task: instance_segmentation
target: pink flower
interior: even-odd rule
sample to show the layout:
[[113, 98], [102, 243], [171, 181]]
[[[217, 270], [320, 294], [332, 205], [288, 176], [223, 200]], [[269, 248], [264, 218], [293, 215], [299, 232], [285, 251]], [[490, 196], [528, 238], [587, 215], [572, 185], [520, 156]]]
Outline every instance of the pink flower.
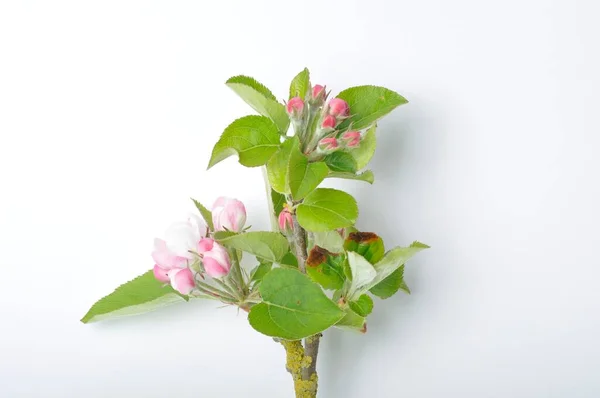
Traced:
[[337, 124], [337, 120], [334, 116], [330, 115], [326, 115], [328, 116], [325, 116], [322, 122], [322, 128], [327, 129], [327, 128], [334, 129]]
[[334, 150], [338, 148], [339, 144], [337, 139], [333, 137], [328, 137], [330, 138], [325, 138], [319, 141], [319, 147], [323, 150]]
[[298, 118], [301, 116], [304, 108], [304, 103], [301, 97], [295, 97], [290, 99], [286, 105], [286, 109], [288, 113], [289, 114], [293, 117]]
[[348, 116], [349, 111], [349, 107], [347, 102], [341, 99], [337, 98], [333, 98], [329, 103], [328, 111], [330, 115], [332, 115], [338, 118], [342, 118]]
[[165, 235], [166, 247], [177, 256], [189, 259], [195, 258], [192, 252], [197, 250], [198, 243], [203, 236], [206, 229], [206, 227], [199, 216], [191, 214], [187, 221], [173, 223], [167, 230]]
[[279, 227], [282, 232], [287, 232], [292, 231], [293, 227], [293, 220], [292, 215], [288, 209], [284, 208], [280, 213], [278, 217], [278, 221]]
[[170, 280], [171, 285], [175, 290], [184, 295], [187, 295], [194, 289], [195, 285], [194, 277], [191, 270], [187, 268], [170, 271], [168, 275]]
[[214, 227], [216, 231], [222, 231], [227, 230], [236, 232], [240, 232], [243, 228], [246, 221], [246, 210], [244, 204], [238, 200], [224, 197], [220, 197], [215, 202], [212, 209], [212, 216]]
[[218, 243], [213, 241], [210, 250], [206, 251], [202, 253], [204, 268], [208, 275], [214, 278], [218, 278], [226, 275], [230, 272], [231, 264], [230, 259], [226, 249]]
[[342, 135], [342, 140], [346, 141], [346, 146], [351, 147], [356, 147], [360, 144], [361, 138], [361, 133], [358, 131], [348, 131]]

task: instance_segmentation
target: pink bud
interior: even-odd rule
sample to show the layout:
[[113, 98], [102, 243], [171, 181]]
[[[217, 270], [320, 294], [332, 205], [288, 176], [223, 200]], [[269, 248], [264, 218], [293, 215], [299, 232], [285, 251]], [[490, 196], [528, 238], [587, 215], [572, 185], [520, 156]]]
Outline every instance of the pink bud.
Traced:
[[311, 97], [312, 103], [316, 104], [320, 106], [324, 102], [326, 95], [325, 87], [317, 84], [318, 85], [313, 86], [311, 93]]
[[346, 141], [346, 146], [351, 148], [359, 146], [361, 139], [361, 133], [358, 131], [348, 131], [342, 135], [342, 140]]
[[218, 243], [214, 242], [212, 247], [210, 250], [203, 253], [203, 263], [206, 273], [210, 276], [214, 278], [218, 278], [226, 275], [230, 272], [231, 264], [230, 259], [226, 249]]
[[227, 230], [236, 232], [240, 232], [243, 228], [246, 221], [246, 209], [242, 202], [238, 200], [224, 197], [220, 197], [215, 202], [212, 209], [212, 217], [215, 231], [222, 231]]
[[286, 106], [287, 112], [293, 117], [297, 118], [301, 116], [304, 108], [304, 103], [301, 97], [294, 97], [289, 100]]
[[293, 222], [292, 215], [287, 208], [284, 208], [280, 213], [278, 217], [278, 221], [279, 227], [282, 232], [288, 232], [292, 230], [293, 228]]
[[169, 278], [172, 286], [175, 290], [184, 295], [188, 295], [195, 287], [195, 283], [194, 278], [192, 272], [188, 267], [183, 269], [174, 270], [169, 272]]
[[346, 101], [343, 100], [338, 98], [333, 98], [329, 103], [329, 114], [339, 118], [348, 116], [349, 111], [349, 107]]
[[334, 129], [337, 124], [337, 120], [334, 116], [330, 115], [328, 115], [324, 117], [322, 124], [322, 128], [329, 128]]
[[325, 138], [319, 141], [319, 147], [323, 150], [334, 150], [338, 148], [339, 144], [337, 139], [333, 137], [328, 137], [330, 138]]

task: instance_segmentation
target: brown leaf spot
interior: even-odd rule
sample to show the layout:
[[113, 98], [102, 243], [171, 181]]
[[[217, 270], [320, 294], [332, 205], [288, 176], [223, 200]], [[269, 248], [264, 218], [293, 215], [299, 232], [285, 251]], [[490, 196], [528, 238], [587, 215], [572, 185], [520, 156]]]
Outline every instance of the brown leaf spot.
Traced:
[[348, 239], [349, 239], [358, 243], [370, 243], [375, 241], [380, 238], [375, 233], [369, 232], [352, 232], [354, 233], [350, 233]]
[[312, 267], [316, 267], [323, 263], [327, 261], [327, 256], [331, 255], [331, 253], [325, 249], [318, 246], [315, 246], [311, 251], [306, 262], [307, 266]]

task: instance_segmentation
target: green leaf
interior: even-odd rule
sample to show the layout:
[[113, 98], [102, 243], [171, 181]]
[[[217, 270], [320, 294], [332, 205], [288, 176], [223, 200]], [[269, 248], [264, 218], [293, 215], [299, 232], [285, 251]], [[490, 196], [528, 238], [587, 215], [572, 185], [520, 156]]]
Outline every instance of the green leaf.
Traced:
[[296, 75], [292, 81], [290, 85], [290, 89], [289, 96], [290, 99], [294, 97], [298, 96], [304, 100], [306, 98], [306, 94], [310, 91], [311, 87], [309, 70], [306, 68]]
[[205, 207], [198, 201], [192, 198], [192, 200], [194, 203], [196, 207], [202, 216], [207, 225], [211, 231], [214, 230], [214, 227], [212, 219], [212, 212], [210, 211]]
[[323, 180], [327, 175], [329, 171], [326, 165], [322, 162], [309, 163], [307, 158], [300, 150], [299, 138], [295, 136], [282, 144], [280, 149], [271, 158], [267, 164], [267, 174], [271, 185], [274, 190], [281, 193], [291, 194], [294, 200], [300, 200], [316, 188]]
[[233, 236], [238, 235], [238, 233], [233, 231], [216, 231], [214, 232], [213, 233], [213, 238], [218, 241], [222, 240], [223, 239], [228, 238]]
[[344, 243], [344, 250], [356, 252], [362, 256], [373, 265], [383, 258], [385, 253], [384, 243], [380, 237], [374, 233], [368, 232], [353, 232], [349, 234]]
[[272, 268], [272, 263], [268, 262], [264, 262], [253, 268], [250, 274], [250, 278], [251, 282], [260, 282], [263, 278]]
[[294, 268], [298, 268], [298, 261], [296, 257], [293, 253], [289, 252], [288, 251], [278, 263], [282, 266]]
[[276, 268], [269, 272], [263, 279], [259, 288], [263, 302], [252, 307], [248, 318], [252, 327], [258, 331], [269, 336], [292, 340], [298, 340], [319, 333], [340, 321], [346, 315], [323, 292], [319, 286], [313, 282], [305, 275], [296, 270], [281, 268]]
[[268, 262], [279, 262], [289, 250], [289, 246], [286, 238], [277, 232], [246, 232], [221, 239], [217, 239], [218, 242], [230, 248], [240, 250], [256, 256], [260, 260]]
[[367, 170], [362, 173], [357, 174], [348, 172], [330, 172], [326, 178], [339, 178], [344, 179], [364, 181], [373, 184], [374, 182], [374, 175], [371, 170]]
[[260, 114], [270, 118], [277, 126], [279, 131], [283, 133], [287, 132], [289, 125], [289, 118], [285, 109], [284, 105], [278, 102], [273, 94], [263, 85], [251, 77], [243, 76], [236, 76], [229, 79], [226, 84], [234, 91], [249, 105]]
[[312, 233], [312, 239], [313, 245], [319, 246], [333, 253], [340, 253], [344, 251], [344, 240], [338, 231], [332, 230], [334, 231], [330, 231], [316, 232]]
[[367, 130], [365, 134], [358, 147], [350, 149], [349, 152], [356, 162], [357, 170], [360, 170], [367, 166], [374, 154], [376, 149], [376, 123]]
[[155, 278], [152, 269], [142, 275], [120, 286], [112, 293], [99, 300], [95, 303], [81, 320], [81, 322], [86, 323], [94, 322], [106, 319], [139, 314], [157, 309], [171, 304], [189, 300], [186, 296], [181, 295], [169, 286], [165, 286]]
[[349, 106], [351, 116], [342, 123], [339, 129], [342, 130], [352, 124], [352, 129], [359, 130], [368, 127], [382, 117], [390, 112], [398, 106], [408, 102], [406, 99], [393, 91], [382, 87], [366, 85], [349, 88], [338, 94], [337, 98], [341, 98], [347, 102]]
[[358, 208], [356, 202], [352, 196], [342, 191], [328, 188], [320, 188], [315, 190], [306, 197], [303, 203], [297, 206], [296, 213], [299, 224], [306, 230], [315, 232], [331, 230], [347, 227], [354, 224], [358, 215]]
[[286, 201], [285, 196], [271, 189], [271, 198], [273, 205], [274, 212], [276, 216], [283, 210], [283, 206]]
[[363, 294], [357, 299], [359, 300], [349, 302], [350, 308], [359, 315], [365, 317], [369, 315], [372, 311], [373, 307], [373, 301], [369, 295]]
[[345, 315], [335, 326], [335, 327], [348, 330], [357, 331], [365, 334], [367, 330], [365, 318], [356, 313], [350, 308], [345, 308]]
[[347, 255], [349, 268], [351, 273], [352, 278], [347, 290], [347, 297], [349, 301], [355, 301], [363, 294], [369, 290], [373, 285], [372, 281], [376, 278], [377, 274], [375, 269], [365, 258], [354, 252], [348, 252]]
[[269, 119], [263, 116], [250, 115], [236, 120], [227, 127], [214, 147], [209, 164], [209, 168], [228, 157], [237, 153], [239, 156], [239, 163], [248, 167], [254, 167], [264, 165], [280, 146], [280, 135], [276, 125]]
[[377, 275], [372, 282], [370, 288], [376, 285], [387, 278], [389, 276], [413, 256], [417, 253], [425, 249], [429, 248], [429, 246], [419, 242], [415, 241], [408, 247], [397, 247], [387, 252], [383, 258], [373, 266], [377, 272]]
[[404, 269], [404, 265], [402, 265], [387, 277], [380, 282], [369, 290], [373, 295], [377, 296], [382, 299], [386, 299], [394, 295], [400, 289], [404, 291], [408, 294], [410, 294], [410, 290], [406, 284], [403, 277]]
[[326, 289], [332, 290], [341, 289], [343, 285], [345, 278], [343, 270], [343, 256], [338, 254], [334, 254], [316, 245], [310, 252], [306, 264], [307, 273], [314, 281], [318, 283]]
[[348, 172], [355, 173], [357, 169], [357, 164], [353, 156], [346, 152], [341, 151], [337, 151], [327, 155], [324, 159], [324, 161], [331, 171], [338, 172]]

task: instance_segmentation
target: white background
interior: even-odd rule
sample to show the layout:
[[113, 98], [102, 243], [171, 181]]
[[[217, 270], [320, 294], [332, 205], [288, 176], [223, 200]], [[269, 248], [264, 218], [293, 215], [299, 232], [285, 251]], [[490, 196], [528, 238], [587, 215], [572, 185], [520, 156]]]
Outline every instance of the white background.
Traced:
[[335, 92], [359, 84], [385, 85], [411, 100], [380, 123], [374, 186], [356, 182], [334, 183], [350, 191], [360, 201], [360, 229], [380, 232], [389, 247], [418, 239], [433, 246], [409, 263], [406, 275], [413, 294], [376, 302], [367, 335], [327, 331], [319, 361], [322, 397], [600, 397], [600, 263], [598, 259], [600, 106], [599, 7], [595, 1], [504, 0], [246, 1], [176, 2], [134, 1], [0, 1], [0, 271], [0, 397], [293, 397], [281, 347], [249, 328], [244, 314], [201, 300], [138, 317], [85, 326], [78, 321], [92, 303], [119, 284], [151, 268], [152, 239], [192, 209], [190, 195], [209, 205], [219, 194], [241, 198], [249, 208], [249, 224], [266, 230], [268, 223], [260, 170], [242, 168], [233, 158], [206, 172], [210, 151], [225, 125], [252, 111], [223, 84], [228, 77], [242, 73], [256, 77], [283, 99], [291, 78], [306, 65], [312, 70], [313, 82], [325, 84]]

